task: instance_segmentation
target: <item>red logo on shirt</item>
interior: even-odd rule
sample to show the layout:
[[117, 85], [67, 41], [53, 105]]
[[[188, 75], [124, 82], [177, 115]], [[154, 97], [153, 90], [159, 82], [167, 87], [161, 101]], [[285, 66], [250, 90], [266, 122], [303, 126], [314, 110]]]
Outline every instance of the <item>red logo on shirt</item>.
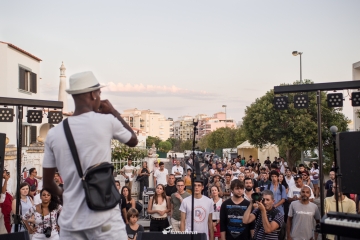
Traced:
[[206, 216], [206, 212], [204, 208], [201, 206], [196, 206], [194, 210], [194, 221], [197, 222], [203, 222]]

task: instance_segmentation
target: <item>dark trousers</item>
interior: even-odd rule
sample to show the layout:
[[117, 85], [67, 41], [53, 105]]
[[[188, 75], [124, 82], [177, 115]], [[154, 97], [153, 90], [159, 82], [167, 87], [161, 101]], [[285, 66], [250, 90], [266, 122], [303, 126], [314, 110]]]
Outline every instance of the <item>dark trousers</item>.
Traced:
[[170, 226], [169, 223], [168, 219], [167, 218], [163, 220], [157, 220], [151, 219], [150, 224], [150, 232], [157, 231], [157, 232], [161, 232], [166, 228]]
[[149, 186], [149, 181], [148, 177], [146, 178], [145, 178], [141, 181], [140, 182], [140, 187], [139, 196], [139, 200], [142, 200], [143, 196], [144, 187], [148, 188]]

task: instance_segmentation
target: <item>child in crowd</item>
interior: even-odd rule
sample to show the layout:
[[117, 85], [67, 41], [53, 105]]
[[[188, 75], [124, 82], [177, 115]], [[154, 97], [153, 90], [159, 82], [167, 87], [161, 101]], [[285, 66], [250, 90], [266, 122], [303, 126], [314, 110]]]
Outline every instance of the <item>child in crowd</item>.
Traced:
[[138, 210], [134, 208], [130, 208], [127, 213], [127, 216], [128, 224], [126, 224], [126, 228], [128, 239], [129, 240], [136, 240], [137, 238], [137, 233], [139, 232], [143, 232], [144, 230], [143, 226], [138, 224], [137, 222], [138, 220], [139, 214]]

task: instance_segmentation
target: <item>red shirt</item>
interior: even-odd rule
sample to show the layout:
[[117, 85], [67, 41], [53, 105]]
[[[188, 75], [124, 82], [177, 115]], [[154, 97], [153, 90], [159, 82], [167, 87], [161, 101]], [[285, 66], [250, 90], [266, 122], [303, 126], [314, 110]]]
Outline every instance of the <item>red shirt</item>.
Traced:
[[37, 190], [38, 184], [37, 179], [33, 178], [35, 179], [32, 179], [28, 177], [29, 178], [27, 178], [23, 181], [27, 182], [30, 186], [30, 187], [34, 185], [35, 185]]

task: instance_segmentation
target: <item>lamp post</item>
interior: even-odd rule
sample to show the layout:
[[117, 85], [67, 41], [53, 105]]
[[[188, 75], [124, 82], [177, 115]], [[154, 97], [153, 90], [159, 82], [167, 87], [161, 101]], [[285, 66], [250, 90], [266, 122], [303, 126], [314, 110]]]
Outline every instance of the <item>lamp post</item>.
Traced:
[[[302, 81], [302, 60], [301, 55], [302, 57], [303, 52], [293, 51], [292, 54], [294, 56], [300, 55], [300, 84], [304, 83]], [[301, 153], [301, 162], [304, 163], [304, 154], [302, 150]]]
[[300, 55], [300, 82], [302, 85], [302, 57], [301, 59], [303, 52], [293, 51], [292, 54], [294, 56]]
[[225, 128], [226, 126], [226, 121], [227, 117], [226, 110], [227, 105], [222, 105], [223, 108], [225, 108]]

